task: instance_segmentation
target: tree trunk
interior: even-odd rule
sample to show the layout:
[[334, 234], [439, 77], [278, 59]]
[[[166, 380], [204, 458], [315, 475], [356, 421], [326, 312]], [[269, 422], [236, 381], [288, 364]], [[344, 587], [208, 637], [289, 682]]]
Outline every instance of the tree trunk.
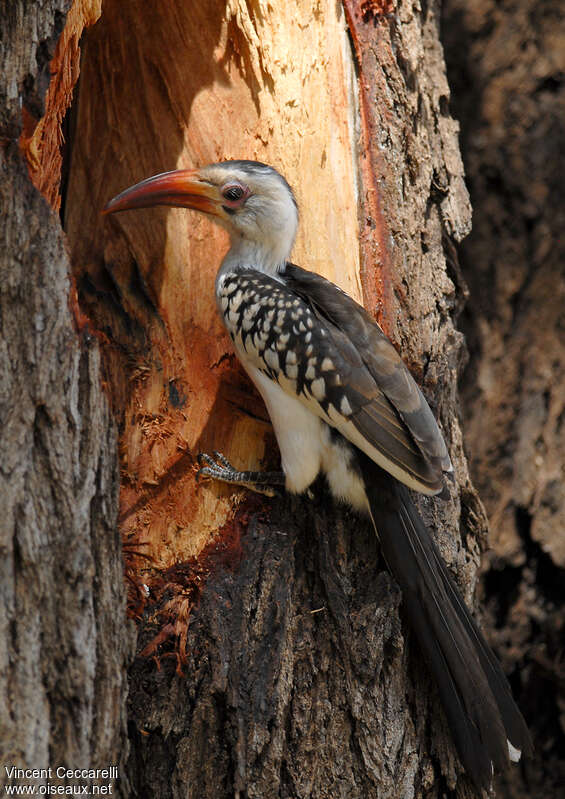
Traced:
[[537, 757], [527, 770], [527, 789], [512, 771], [498, 789], [499, 796], [544, 797], [561, 795], [565, 781], [565, 675], [563, 665], [563, 608], [565, 600], [565, 352], [562, 333], [565, 328], [565, 185], [564, 181], [565, 101], [565, 10], [558, 0], [534, 8], [527, 0], [501, 4], [487, 0], [448, 0], [444, 8], [446, 49], [454, 91], [454, 106], [463, 126], [463, 147], [474, 209], [474, 231], [461, 249], [461, 262], [472, 293], [463, 321], [472, 356], [463, 387], [465, 425], [472, 469], [491, 520], [491, 546], [483, 585], [495, 642], [518, 699], [532, 725]]
[[[56, 768], [110, 767], [124, 762], [126, 755], [126, 662], [132, 650], [132, 634], [126, 621], [121, 548], [116, 523], [118, 492], [116, 430], [102, 389], [99, 346], [86, 326], [78, 331], [71, 310], [70, 266], [59, 219], [33, 186], [17, 142], [24, 120], [42, 117], [51, 59], [70, 3], [53, 0], [39, 4], [17, 2], [1, 3], [0, 164], [0, 254], [0, 364], [2, 544], [0, 623], [0, 752], [2, 793], [5, 785], [77, 785], [76, 779], [55, 780]], [[53, 769], [53, 778], [9, 779], [10, 768]]]
[[[140, 577], [151, 592], [142, 612], [139, 656], [131, 672], [130, 712], [135, 728], [129, 774], [137, 795], [172, 796], [400, 796], [415, 791], [433, 796], [456, 781], [458, 766], [429, 676], [410, 658], [398, 612], [400, 596], [379, 561], [375, 539], [360, 520], [331, 505], [320, 486], [316, 501], [278, 501], [253, 512], [236, 507], [233, 491], [213, 485], [198, 490], [191, 467], [199, 449], [221, 449], [240, 465], [256, 465], [271, 448], [264, 410], [234, 360], [213, 308], [213, 277], [227, 243], [207, 222], [183, 211], [130, 213], [108, 221], [81, 209], [101, 207], [115, 192], [153, 172], [230, 157], [249, 157], [275, 164], [297, 189], [303, 220], [294, 259], [338, 282], [378, 314], [423, 383], [450, 439], [466, 503], [445, 508], [430, 502], [422, 508], [470, 600], [484, 523], [467, 478], [456, 414], [456, 379], [462, 342], [452, 323], [461, 302], [442, 249], [447, 237], [461, 238], [469, 228], [469, 209], [453, 122], [445, 111], [448, 96], [434, 7], [422, 17], [405, 4], [392, 16], [353, 5], [312, 8], [307, 2], [276, 9], [242, 3], [183, 5], [165, 1], [154, 7], [108, 0], [98, 26], [86, 34], [65, 216], [83, 303], [109, 340], [106, 353], [114, 404], [122, 416], [122, 526], [151, 559]], [[460, 522], [473, 556], [460, 547]], [[459, 794], [470, 793], [467, 781], [459, 780]], [[204, 574], [208, 581], [203, 591], [194, 582]]]
[[[241, 466], [276, 461], [267, 413], [235, 360], [213, 308], [213, 278], [227, 242], [206, 220], [184, 211], [145, 211], [102, 220], [98, 211], [113, 194], [151, 173], [232, 157], [256, 158], [279, 167], [297, 191], [302, 214], [295, 262], [326, 275], [365, 303], [397, 344], [441, 421], [456, 468], [460, 498], [448, 505], [422, 499], [420, 507], [470, 604], [487, 523], [468, 476], [458, 419], [457, 377], [465, 353], [455, 325], [466, 291], [452, 248], [470, 229], [470, 215], [438, 32], [437, 6], [369, 2], [268, 4], [213, 0], [202, 2], [106, 0], [98, 23], [83, 33], [80, 82], [66, 126], [68, 141], [60, 171], [51, 144], [71, 95], [68, 84], [44, 118], [37, 104], [29, 109], [22, 144], [36, 184], [56, 207], [62, 174], [62, 205], [81, 309], [77, 324], [91, 344], [80, 349], [76, 333], [67, 350], [82, 360], [99, 351], [89, 331], [93, 324], [102, 349], [104, 379], [120, 438], [120, 530], [127, 545], [130, 611], [138, 620], [138, 653], [130, 673], [130, 752], [122, 794], [143, 797], [350, 797], [475, 795], [458, 763], [436, 693], [401, 620], [400, 593], [384, 568], [373, 533], [357, 516], [331, 503], [321, 484], [312, 497], [258, 502], [216, 485], [196, 487], [195, 454], [218, 447]], [[102, 400], [80, 392], [75, 403], [66, 372], [54, 343], [39, 365], [56, 364], [62, 410], [48, 415], [51, 425], [67, 423], [77, 439], [87, 428], [91, 450], [79, 449], [78, 475], [95, 456], [112, 466], [112, 425]], [[75, 1], [55, 74], [77, 80], [79, 31], [100, 13], [97, 2]], [[109, 643], [121, 623], [117, 549], [107, 552], [102, 581], [113, 572], [115, 616], [103, 634]], [[101, 744], [113, 752], [123, 727], [119, 701], [95, 706], [115, 713]], [[120, 698], [127, 634], [105, 660]], [[93, 541], [112, 533], [112, 494], [106, 489], [106, 511], [92, 520]], [[60, 237], [57, 221], [27, 182], [20, 166], [19, 182], [46, 218], [45, 229]], [[26, 325], [34, 325], [34, 293], [21, 300]], [[99, 419], [103, 433], [75, 421], [77, 414]], [[44, 273], [35, 281], [42, 297], [48, 293]], [[51, 602], [70, 601], [57, 586]], [[68, 458], [76, 445], [70, 438], [63, 448]], [[89, 392], [100, 391], [91, 369]], [[19, 236], [28, 229], [15, 214]], [[65, 298], [57, 313], [69, 315]], [[12, 117], [11, 138], [20, 133]]]

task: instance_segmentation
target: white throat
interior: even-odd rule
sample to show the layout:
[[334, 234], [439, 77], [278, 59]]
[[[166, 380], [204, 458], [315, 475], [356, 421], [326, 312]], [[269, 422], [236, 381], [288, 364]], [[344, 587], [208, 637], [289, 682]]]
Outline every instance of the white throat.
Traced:
[[276, 173], [270, 170], [263, 174], [234, 174], [242, 184], [248, 185], [249, 194], [243, 206], [233, 211], [229, 219], [224, 218], [223, 224], [230, 234], [231, 247], [222, 264], [221, 270], [224, 274], [228, 268], [235, 267], [255, 269], [274, 278], [283, 267], [290, 255], [296, 234], [298, 223], [298, 213], [296, 203], [288, 184]]
[[222, 263], [222, 272], [227, 267], [232, 267], [236, 266], [255, 269], [269, 275], [274, 276], [284, 265], [289, 258], [291, 247], [289, 247], [288, 240], [284, 242], [274, 240], [259, 241], [250, 239], [234, 233], [231, 237], [231, 246]]

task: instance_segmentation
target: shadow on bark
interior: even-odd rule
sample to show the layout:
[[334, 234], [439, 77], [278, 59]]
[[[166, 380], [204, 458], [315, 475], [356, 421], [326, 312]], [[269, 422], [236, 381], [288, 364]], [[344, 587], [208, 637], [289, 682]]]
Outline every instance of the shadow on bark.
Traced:
[[454, 110], [462, 125], [462, 147], [474, 212], [473, 232], [460, 248], [461, 266], [470, 287], [470, 301], [461, 321], [469, 344], [470, 362], [463, 384], [463, 404], [471, 470], [491, 520], [491, 551], [483, 582], [491, 641], [501, 657], [532, 732], [537, 755], [526, 767], [525, 784], [514, 771], [497, 783], [499, 797], [546, 797], [561, 794], [565, 780], [563, 613], [565, 598], [565, 492], [563, 486], [565, 439], [565, 358], [562, 339], [565, 326], [565, 237], [565, 189], [563, 154], [565, 107], [564, 14], [561, 2], [549, 2], [535, 8], [529, 2], [502, 4], [486, 0], [471, 4], [450, 0], [444, 6], [443, 37], [452, 89]]

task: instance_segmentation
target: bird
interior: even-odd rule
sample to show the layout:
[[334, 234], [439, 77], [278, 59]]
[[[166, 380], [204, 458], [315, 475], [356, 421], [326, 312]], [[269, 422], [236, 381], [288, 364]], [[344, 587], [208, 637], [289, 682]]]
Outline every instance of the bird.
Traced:
[[226, 160], [197, 169], [176, 170], [152, 176], [123, 191], [105, 205], [104, 214], [160, 205], [181, 207], [204, 213], [229, 231], [230, 245], [214, 280], [217, 308], [240, 361], [265, 402], [280, 451], [282, 472], [239, 471], [219, 452], [200, 455], [201, 475], [267, 492], [280, 485], [292, 494], [305, 494], [321, 473], [334, 498], [368, 517], [375, 530], [386, 565], [401, 589], [403, 610], [435, 682], [462, 765], [479, 791], [490, 789], [494, 775], [533, 751], [531, 737], [502, 669], [466, 605], [430, 533], [418, 513], [410, 491], [448, 499], [454, 471], [445, 440], [424, 395], [389, 339], [367, 311], [332, 282], [289, 261], [299, 221], [297, 201], [287, 180], [270, 165], [248, 160]]

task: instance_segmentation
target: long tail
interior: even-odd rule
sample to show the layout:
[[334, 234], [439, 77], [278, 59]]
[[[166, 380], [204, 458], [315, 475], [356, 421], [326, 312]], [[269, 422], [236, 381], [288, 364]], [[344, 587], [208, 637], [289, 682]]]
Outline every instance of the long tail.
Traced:
[[532, 752], [532, 743], [525, 722], [512, 697], [509, 685], [498, 661], [485, 640], [454, 583], [406, 488], [371, 462], [367, 464], [365, 480], [372, 517], [387, 565], [402, 590], [404, 610], [437, 685], [458, 753], [464, 767], [477, 787], [488, 790], [492, 782], [493, 770], [504, 771], [511, 760], [518, 761], [521, 753], [528, 754]]

